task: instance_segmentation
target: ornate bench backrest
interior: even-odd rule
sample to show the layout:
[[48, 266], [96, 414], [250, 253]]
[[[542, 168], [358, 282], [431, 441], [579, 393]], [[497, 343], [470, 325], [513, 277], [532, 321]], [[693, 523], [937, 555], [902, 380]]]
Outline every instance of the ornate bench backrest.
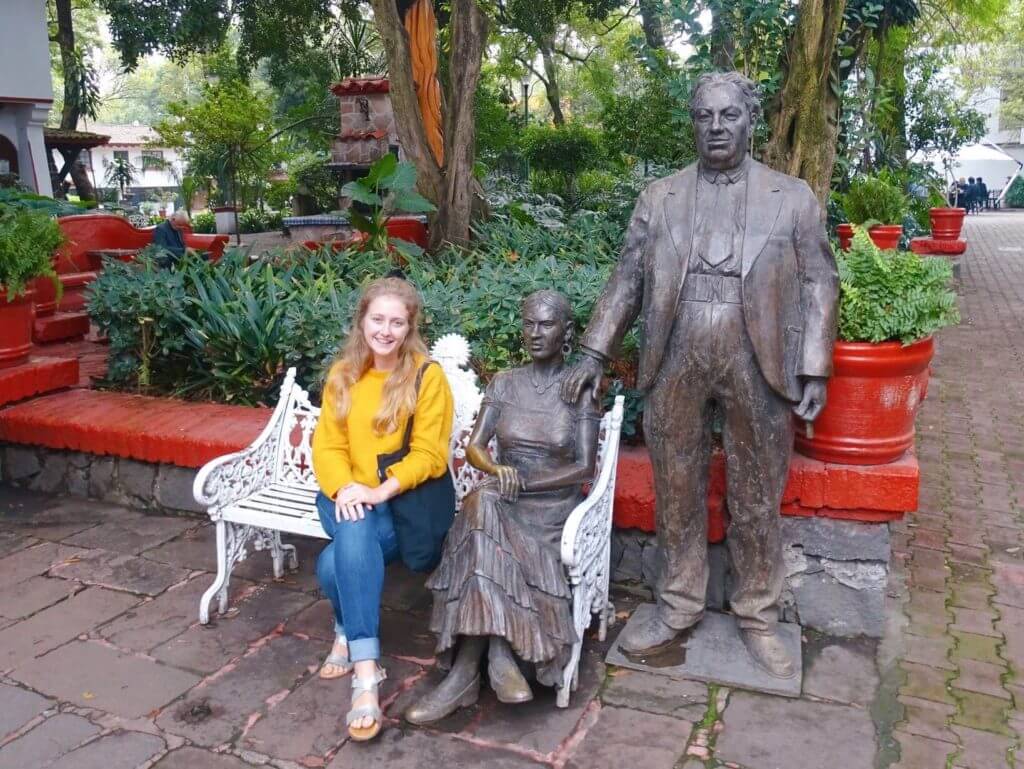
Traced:
[[[458, 506], [464, 496], [484, 479], [485, 475], [466, 461], [465, 451], [483, 396], [478, 385], [476, 375], [469, 366], [469, 343], [461, 335], [449, 334], [437, 340], [431, 349], [431, 358], [442, 366], [453, 393], [455, 411], [453, 428], [449, 451], [449, 465], [454, 481]], [[290, 368], [281, 389], [281, 399], [271, 419], [280, 423], [276, 428], [277, 446], [274, 482], [298, 487], [317, 488], [312, 466], [311, 440], [321, 409], [312, 404], [308, 394], [295, 380], [295, 368]], [[606, 456], [611, 416], [611, 411], [602, 418], [596, 473], [598, 478]]]

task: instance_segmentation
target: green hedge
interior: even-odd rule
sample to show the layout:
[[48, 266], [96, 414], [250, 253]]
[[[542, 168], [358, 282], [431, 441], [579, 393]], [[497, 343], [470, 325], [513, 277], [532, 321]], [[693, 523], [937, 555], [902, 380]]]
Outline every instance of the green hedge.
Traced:
[[[300, 382], [315, 392], [346, 331], [361, 287], [394, 267], [389, 255], [363, 251], [272, 252], [252, 263], [245, 252], [229, 249], [216, 265], [188, 257], [174, 270], [162, 270], [145, 254], [134, 264], [109, 260], [92, 288], [88, 308], [94, 320], [110, 337], [110, 353], [105, 386], [241, 404], [274, 404], [285, 369], [296, 365]], [[454, 331], [469, 338], [476, 368], [486, 381], [492, 373], [525, 362], [520, 336], [519, 303], [524, 296], [539, 288], [557, 288], [568, 296], [576, 312], [577, 327], [582, 328], [618, 254], [623, 229], [612, 219], [587, 213], [547, 228], [531, 222], [521, 209], [517, 218], [499, 210], [497, 218], [479, 228], [473, 250], [449, 249], [436, 256], [410, 260], [405, 272], [421, 291], [425, 302], [424, 329], [428, 341]], [[639, 412], [636, 394], [619, 385], [629, 396], [631, 421], [625, 427], [627, 437], [635, 433]], [[629, 337], [624, 351], [627, 359], [635, 356], [635, 338]]]

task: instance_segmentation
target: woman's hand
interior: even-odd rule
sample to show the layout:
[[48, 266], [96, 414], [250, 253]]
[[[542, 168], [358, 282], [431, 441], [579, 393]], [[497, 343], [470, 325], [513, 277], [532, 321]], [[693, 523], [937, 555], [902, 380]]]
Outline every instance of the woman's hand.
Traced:
[[513, 466], [499, 465], [495, 468], [495, 474], [499, 482], [499, 492], [502, 499], [513, 504], [517, 499], [520, 491], [524, 490], [524, 479], [521, 478], [517, 469]]
[[336, 521], [340, 523], [342, 519], [349, 521], [362, 520], [365, 516], [365, 509], [381, 502], [383, 498], [379, 492], [380, 487], [370, 488], [360, 483], [351, 483], [341, 489], [336, 496], [335, 503]]

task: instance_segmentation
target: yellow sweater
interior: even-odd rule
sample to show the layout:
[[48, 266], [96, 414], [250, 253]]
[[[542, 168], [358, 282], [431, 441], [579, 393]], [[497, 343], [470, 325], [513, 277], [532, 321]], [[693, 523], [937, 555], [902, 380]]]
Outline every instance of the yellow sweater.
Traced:
[[[350, 411], [345, 420], [337, 419], [334, 395], [325, 387], [321, 414], [312, 439], [313, 467], [317, 481], [324, 494], [333, 498], [341, 488], [352, 481], [374, 488], [380, 484], [377, 473], [377, 456], [400, 450], [407, 420], [401, 420], [395, 432], [379, 437], [373, 430], [372, 421], [379, 407], [385, 383], [391, 372], [370, 369], [353, 385]], [[387, 475], [399, 481], [401, 491], [405, 491], [433, 478], [440, 477], [447, 468], [449, 440], [452, 428], [454, 408], [452, 393], [441, 367], [435, 364], [428, 367], [424, 374], [420, 387], [409, 451], [405, 458], [388, 468]]]

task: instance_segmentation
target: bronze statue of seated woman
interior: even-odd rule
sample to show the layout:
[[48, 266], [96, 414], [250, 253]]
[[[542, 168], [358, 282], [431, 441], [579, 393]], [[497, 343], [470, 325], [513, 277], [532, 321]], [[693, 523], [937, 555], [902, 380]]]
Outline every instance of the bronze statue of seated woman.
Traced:
[[[582, 485], [593, 478], [600, 420], [599, 405], [590, 397], [581, 397], [576, 405], [565, 404], [559, 394], [573, 332], [571, 307], [563, 294], [545, 289], [529, 295], [522, 303], [523, 339], [532, 363], [496, 375], [487, 388], [466, 452], [467, 461], [490, 476], [464, 499], [462, 509], [448, 535], [440, 565], [427, 582], [435, 597], [430, 629], [438, 635], [437, 652], [455, 651], [455, 661], [445, 679], [406, 711], [405, 719], [416, 724], [433, 722], [477, 701], [481, 684], [481, 662], [486, 652], [488, 681], [501, 702], [516, 703], [532, 700], [533, 694], [517, 660], [534, 665], [538, 684], [556, 686], [576, 637], [571, 614], [571, 593], [559, 552], [563, 523], [583, 497]], [[492, 458], [486, 447], [496, 437], [498, 455]]]

